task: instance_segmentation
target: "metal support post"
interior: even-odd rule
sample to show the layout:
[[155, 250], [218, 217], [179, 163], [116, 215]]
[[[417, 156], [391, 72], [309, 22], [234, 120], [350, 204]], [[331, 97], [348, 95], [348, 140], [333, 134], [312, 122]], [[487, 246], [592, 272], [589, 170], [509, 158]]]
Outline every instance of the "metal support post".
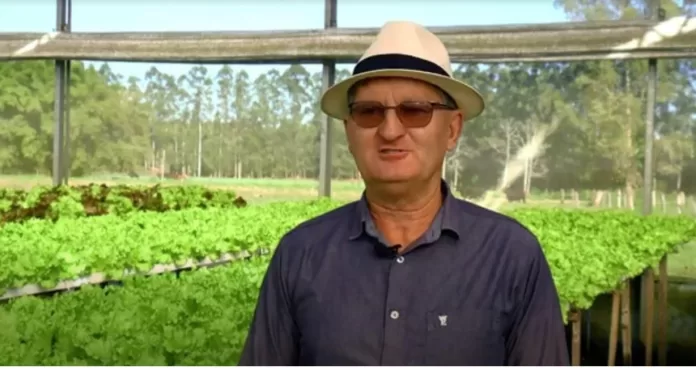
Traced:
[[[53, 185], [67, 184], [67, 172], [69, 164], [69, 158], [66, 147], [69, 140], [68, 135], [68, 127], [69, 117], [67, 114], [68, 98], [69, 92], [68, 90], [70, 77], [69, 71], [71, 66], [69, 61], [63, 60], [55, 60], [55, 84], [54, 105], [55, 123], [54, 128], [52, 176], [53, 174]], [[63, 32], [70, 32], [72, 0], [57, 0], [56, 21], [56, 31]]]
[[[643, 214], [648, 215], [652, 213], [653, 205], [652, 200], [654, 164], [653, 153], [655, 122], [656, 94], [657, 82], [657, 59], [651, 58], [648, 62], [646, 106], [645, 143], [644, 149], [645, 153], [644, 160], [644, 165]], [[651, 0], [649, 4], [649, 18], [652, 20], [658, 20], [658, 14], [660, 13], [659, 0]]]
[[[72, 62], [69, 60], [65, 62], [66, 67], [65, 72], [64, 99], [64, 128], [63, 138], [64, 142], [63, 163], [63, 183], [67, 186], [70, 175], [71, 160], [70, 155], [71, 146], [70, 139], [70, 111], [71, 105], [70, 96], [71, 70]], [[63, 32], [71, 32], [72, 16], [72, 0], [66, 0], [66, 17]]]
[[[319, 187], [319, 196], [327, 197], [331, 197], [332, 161], [333, 127], [333, 120], [328, 116], [324, 115], [321, 128], [320, 147]], [[337, 0], [325, 0], [325, 29], [337, 28]], [[335, 83], [335, 61], [324, 61], [323, 65], [322, 86], [322, 92], [325, 91]]]
[[[653, 211], [653, 198], [652, 193], [654, 189], [654, 144], [655, 122], [656, 99], [657, 83], [658, 79], [657, 70], [657, 59], [651, 57], [648, 61], [645, 130], [643, 188], [643, 202], [642, 215], [650, 215]], [[648, 300], [651, 299], [644, 296], [645, 292], [653, 291], [653, 289], [648, 289], [648, 285], [654, 284], [654, 275], [647, 272], [635, 280], [639, 280], [640, 285], [634, 285], [641, 288], [635, 290], [633, 303], [638, 303], [632, 310], [638, 311], [638, 320], [634, 321], [632, 332], [639, 335], [638, 339], [644, 344], [646, 344], [646, 318], [652, 317], [648, 315]], [[664, 10], [660, 8], [660, 0], [649, 0], [646, 18], [656, 21], [660, 21], [664, 20]], [[653, 278], [653, 282], [648, 280]]]

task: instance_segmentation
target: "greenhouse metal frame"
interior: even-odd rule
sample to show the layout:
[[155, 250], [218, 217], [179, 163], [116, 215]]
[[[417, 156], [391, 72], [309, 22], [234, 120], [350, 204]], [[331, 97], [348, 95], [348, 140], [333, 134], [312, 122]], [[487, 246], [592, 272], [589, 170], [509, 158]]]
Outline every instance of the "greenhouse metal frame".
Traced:
[[[239, 64], [321, 63], [323, 67], [323, 91], [335, 83], [336, 63], [353, 63], [359, 58], [377, 32], [376, 28], [337, 28], [337, 0], [325, 0], [324, 28], [318, 30], [272, 31], [167, 32], [144, 32], [88, 33], [71, 31], [72, 0], [56, 0], [56, 30], [49, 33], [0, 33], [0, 61], [23, 60], [55, 60], [55, 118], [53, 148], [53, 185], [67, 184], [69, 172], [68, 150], [70, 65], [72, 60], [90, 60], [136, 62], [214, 63]], [[558, 61], [647, 59], [649, 63], [645, 121], [645, 154], [643, 192], [643, 214], [652, 212], [654, 126], [658, 59], [696, 58], [696, 17], [681, 16], [666, 19], [658, 0], [650, 0], [649, 14], [645, 20], [628, 21], [577, 22], [523, 25], [464, 26], [429, 28], [440, 37], [448, 48], [453, 63], [551, 62]], [[319, 196], [331, 196], [332, 119], [324, 115], [321, 129], [319, 179]]]

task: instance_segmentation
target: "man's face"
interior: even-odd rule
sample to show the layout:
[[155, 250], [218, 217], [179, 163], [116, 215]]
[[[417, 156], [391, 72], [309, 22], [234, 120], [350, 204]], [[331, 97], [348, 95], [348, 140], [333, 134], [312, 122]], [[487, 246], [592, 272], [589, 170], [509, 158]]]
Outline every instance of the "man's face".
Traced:
[[[455, 147], [462, 128], [462, 115], [460, 111], [445, 109], [437, 105], [445, 103], [441, 93], [429, 84], [420, 81], [402, 78], [378, 78], [361, 82], [356, 89], [353, 101], [352, 114], [345, 122], [345, 126], [349, 148], [363, 177], [367, 182], [398, 183], [428, 180], [439, 174], [446, 151]], [[400, 109], [391, 108], [384, 111], [383, 121], [380, 122], [384, 105], [388, 107], [401, 105]], [[429, 115], [432, 110], [432, 119]]]

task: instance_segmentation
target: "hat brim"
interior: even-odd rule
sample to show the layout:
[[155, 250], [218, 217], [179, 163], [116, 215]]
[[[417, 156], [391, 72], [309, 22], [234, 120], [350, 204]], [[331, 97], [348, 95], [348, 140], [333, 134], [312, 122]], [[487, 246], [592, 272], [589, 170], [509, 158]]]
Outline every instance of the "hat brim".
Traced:
[[419, 71], [402, 69], [385, 69], [367, 72], [352, 76], [334, 85], [325, 92], [321, 99], [321, 108], [323, 112], [332, 117], [341, 120], [345, 120], [349, 118], [348, 92], [353, 85], [362, 80], [370, 78], [387, 77], [409, 78], [426, 82], [439, 88], [448, 94], [462, 111], [465, 122], [476, 117], [483, 112], [485, 105], [482, 97], [475, 89], [460, 81], [452, 78], [436, 74]]

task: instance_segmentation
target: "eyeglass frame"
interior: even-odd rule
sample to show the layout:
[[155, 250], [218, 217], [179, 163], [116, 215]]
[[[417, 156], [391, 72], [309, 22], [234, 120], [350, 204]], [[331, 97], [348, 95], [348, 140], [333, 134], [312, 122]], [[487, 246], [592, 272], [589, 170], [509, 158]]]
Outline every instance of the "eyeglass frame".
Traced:
[[[354, 122], [359, 128], [368, 129], [376, 128], [383, 124], [386, 119], [386, 111], [392, 109], [396, 111], [396, 114], [402, 125], [407, 128], [424, 128], [431, 122], [435, 110], [458, 110], [456, 106], [446, 104], [438, 102], [426, 101], [405, 101], [393, 106], [386, 106], [377, 101], [356, 101], [349, 104], [349, 113]], [[364, 104], [362, 103], [373, 104], [377, 104], [375, 107], [381, 110], [381, 115], [383, 119], [380, 122], [373, 126], [361, 126], [353, 117], [354, 106], [357, 104]], [[423, 125], [410, 126], [399, 115], [399, 108], [403, 108], [405, 104], [426, 105], [430, 107], [428, 112], [429, 116], [427, 121], [425, 121]]]

